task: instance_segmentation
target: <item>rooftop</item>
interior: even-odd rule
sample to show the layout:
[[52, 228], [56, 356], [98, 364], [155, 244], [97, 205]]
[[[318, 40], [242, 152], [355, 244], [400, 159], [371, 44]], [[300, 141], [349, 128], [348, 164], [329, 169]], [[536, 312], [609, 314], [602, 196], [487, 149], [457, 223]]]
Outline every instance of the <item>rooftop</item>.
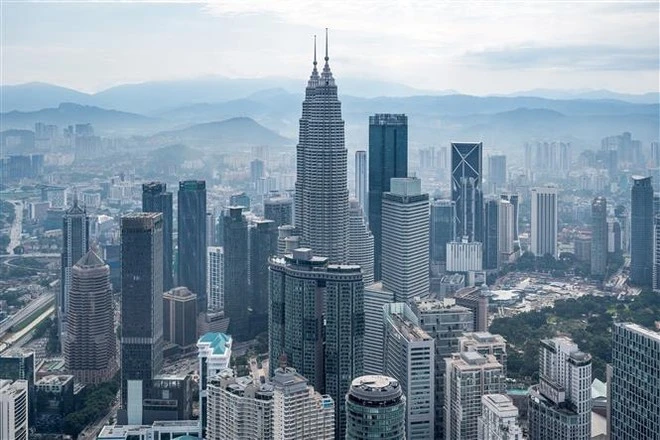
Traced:
[[391, 314], [392, 322], [401, 334], [409, 341], [427, 341], [432, 339], [429, 334], [417, 325], [407, 319], [401, 314], [396, 313]]
[[231, 336], [221, 333], [209, 332], [200, 337], [198, 341], [198, 347], [201, 343], [201, 345], [209, 346], [212, 350], [212, 355], [222, 355], [226, 353], [227, 348], [231, 348], [232, 340]]

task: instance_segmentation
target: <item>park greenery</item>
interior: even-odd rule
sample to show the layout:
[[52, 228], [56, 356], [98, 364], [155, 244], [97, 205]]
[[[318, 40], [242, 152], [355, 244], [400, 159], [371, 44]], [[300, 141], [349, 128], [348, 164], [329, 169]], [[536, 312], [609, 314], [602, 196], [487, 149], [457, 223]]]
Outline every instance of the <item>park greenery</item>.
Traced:
[[585, 296], [575, 299], [558, 300], [554, 306], [523, 313], [510, 317], [495, 319], [490, 328], [490, 332], [504, 336], [508, 344], [508, 356], [507, 367], [509, 377], [526, 384], [538, 382], [538, 367], [539, 343], [541, 339], [564, 335], [571, 337], [581, 350], [592, 355], [593, 377], [605, 381], [605, 368], [607, 363], [611, 362], [611, 330], [614, 322], [633, 322], [653, 329], [656, 321], [660, 320], [660, 296], [649, 291], [643, 291], [640, 295], [619, 300], [614, 296]]
[[89, 386], [81, 392], [77, 400], [81, 402], [77, 407], [78, 409], [65, 417], [63, 423], [63, 429], [64, 433], [76, 438], [86, 426], [107, 414], [113, 403], [117, 395], [119, 388], [119, 378], [115, 377], [112, 381], [103, 383], [95, 386]]

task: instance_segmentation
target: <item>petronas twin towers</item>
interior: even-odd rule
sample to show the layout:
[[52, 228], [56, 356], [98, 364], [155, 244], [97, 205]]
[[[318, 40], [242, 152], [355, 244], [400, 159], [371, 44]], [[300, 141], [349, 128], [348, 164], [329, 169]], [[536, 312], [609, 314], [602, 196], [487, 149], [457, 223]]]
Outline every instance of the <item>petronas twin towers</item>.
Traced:
[[312, 249], [315, 255], [327, 257], [331, 263], [345, 263], [348, 257], [349, 209], [347, 178], [347, 151], [345, 147], [344, 124], [341, 113], [341, 105], [337, 95], [337, 88], [329, 65], [327, 31], [326, 29], [325, 63], [320, 74], [317, 69], [316, 46], [315, 41], [313, 69], [306, 88], [305, 98], [302, 105], [302, 115], [300, 119], [299, 140], [297, 147], [297, 178], [295, 188], [295, 224], [303, 245]]

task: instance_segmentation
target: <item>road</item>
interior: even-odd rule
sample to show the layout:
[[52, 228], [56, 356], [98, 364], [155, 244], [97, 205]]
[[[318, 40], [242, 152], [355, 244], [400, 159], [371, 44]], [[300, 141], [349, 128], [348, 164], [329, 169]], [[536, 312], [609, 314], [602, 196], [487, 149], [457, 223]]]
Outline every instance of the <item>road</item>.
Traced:
[[0, 343], [0, 352], [10, 347], [17, 347], [19, 348], [26, 344], [30, 338], [26, 337], [44, 320], [50, 317], [55, 311], [53, 306], [51, 306], [24, 328], [18, 332], [13, 334]]
[[78, 440], [95, 440], [97, 436], [105, 425], [109, 424], [110, 419], [112, 418], [116, 419], [117, 412], [119, 408], [119, 391], [116, 397], [116, 402], [113, 406], [108, 412], [105, 416], [88, 426], [78, 435]]
[[10, 255], [14, 255], [13, 249], [20, 245], [20, 240], [22, 231], [23, 209], [23, 205], [21, 201], [11, 201], [14, 205], [15, 213], [15, 217], [14, 221], [10, 230], [10, 242], [7, 247], [7, 251]]
[[23, 258], [61, 258], [61, 254], [57, 253], [26, 253], [28, 254], [5, 255], [0, 255], [0, 259], [5, 259], [12, 258], [10, 259]]
[[38, 298], [34, 300], [0, 325], [0, 337], [4, 336], [4, 335], [11, 326], [22, 321], [23, 320], [28, 318], [32, 313], [49, 304], [54, 304], [55, 296], [52, 292], [46, 292]]

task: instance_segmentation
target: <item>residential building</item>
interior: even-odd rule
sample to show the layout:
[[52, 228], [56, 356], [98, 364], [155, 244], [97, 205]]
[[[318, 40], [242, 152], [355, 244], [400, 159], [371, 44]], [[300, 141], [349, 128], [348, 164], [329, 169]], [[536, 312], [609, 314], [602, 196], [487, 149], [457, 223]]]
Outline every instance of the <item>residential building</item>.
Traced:
[[293, 224], [293, 198], [280, 196], [264, 199], [264, 219], [275, 221], [276, 227]]
[[411, 440], [425, 440], [434, 438], [435, 433], [434, 426], [435, 416], [434, 405], [435, 373], [434, 368], [435, 348], [434, 339], [418, 325], [418, 318], [406, 303], [392, 303], [384, 306], [383, 317], [385, 339], [383, 348], [384, 366], [384, 374], [397, 379], [406, 398], [406, 439]]
[[223, 275], [224, 279], [224, 306], [225, 316], [230, 319], [229, 332], [233, 338], [239, 341], [248, 339], [249, 333], [249, 321], [248, 310], [250, 299], [248, 295], [248, 226], [245, 217], [242, 213], [243, 207], [239, 206], [230, 206], [223, 218], [224, 253]]
[[523, 440], [523, 432], [517, 421], [519, 413], [518, 409], [506, 394], [487, 394], [482, 396], [481, 403], [482, 403], [481, 414], [478, 418], [478, 439], [483, 440]]
[[384, 374], [383, 365], [384, 367], [383, 350], [384, 339], [383, 324], [383, 307], [387, 304], [394, 302], [394, 293], [384, 289], [380, 281], [370, 285], [366, 285], [364, 289], [364, 323], [365, 327], [364, 336], [363, 369], [365, 374], [370, 375]]
[[514, 252], [514, 242], [518, 239], [515, 235], [516, 225], [515, 217], [517, 207], [515, 206], [508, 200], [500, 199], [498, 206], [498, 267], [510, 262], [513, 258]]
[[92, 385], [110, 381], [118, 370], [117, 355], [117, 337], [115, 333], [114, 320], [113, 293], [110, 284], [110, 270], [108, 265], [91, 249], [71, 268], [71, 287], [69, 291], [69, 307], [67, 333], [64, 345], [64, 355], [67, 371], [74, 376], [77, 382]]
[[469, 143], [451, 142], [451, 178], [452, 200], [456, 203], [457, 221], [457, 236], [454, 238], [460, 241], [465, 237], [469, 242], [482, 240], [483, 235], [483, 221], [482, 160], [483, 144], [473, 142]]
[[28, 422], [29, 405], [28, 404], [28, 383], [24, 380], [18, 380], [14, 381], [1, 379], [0, 382], [0, 438], [11, 440], [28, 440], [29, 433]]
[[608, 237], [607, 210], [607, 200], [603, 197], [596, 197], [593, 201], [591, 206], [592, 210], [591, 227], [591, 256], [590, 260], [591, 266], [591, 275], [597, 277], [604, 277], [607, 271]]
[[531, 242], [530, 249], [533, 254], [540, 257], [549, 254], [554, 257], [558, 257], [557, 233], [558, 223], [558, 212], [557, 207], [558, 189], [554, 187], [541, 187], [531, 189], [531, 234], [530, 238]]
[[194, 346], [197, 341], [197, 296], [185, 287], [177, 287], [168, 291], [163, 294], [163, 337], [164, 341], [174, 344], [182, 348]]
[[369, 151], [368, 158], [369, 162], [368, 169], [369, 174], [368, 203], [368, 221], [374, 237], [374, 274], [376, 282], [381, 280], [382, 231], [381, 226], [382, 202], [383, 194], [391, 190], [390, 186], [392, 178], [405, 178], [408, 174], [408, 125], [407, 116], [403, 114], [376, 114], [369, 117]]
[[207, 282], [208, 304], [208, 310], [210, 311], [217, 312], [224, 311], [224, 248], [217, 246], [209, 246], [207, 249]]
[[492, 334], [488, 332], [466, 332], [458, 339], [459, 352], [474, 351], [484, 355], [493, 355], [496, 359], [503, 367], [503, 373], [506, 378], [507, 368], [507, 362], [506, 341], [500, 334]]
[[384, 289], [394, 292], [395, 300], [403, 302], [418, 296], [427, 296], [429, 291], [429, 211], [428, 194], [421, 193], [421, 180], [417, 178], [393, 178], [390, 184], [390, 191], [382, 194], [381, 229], [381, 277]]
[[481, 414], [482, 396], [489, 394], [503, 393], [505, 389], [505, 378], [502, 366], [493, 355], [483, 355], [474, 351], [454, 353], [446, 361], [445, 418], [445, 438], [449, 440], [481, 440], [478, 434], [478, 419]]
[[163, 216], [163, 287], [164, 291], [168, 291], [174, 287], [173, 274], [172, 268], [173, 264], [173, 208], [172, 192], [168, 191], [165, 183], [161, 182], [150, 182], [142, 185], [142, 212], [160, 212]]
[[656, 439], [660, 430], [660, 398], [657, 384], [660, 377], [660, 333], [629, 323], [615, 323], [612, 330], [612, 353], [611, 376], [607, 380], [612, 392], [608, 393], [610, 413], [610, 440], [634, 439], [639, 440]]
[[472, 312], [473, 322], [473, 331], [478, 332], [487, 332], [488, 328], [488, 312], [489, 302], [487, 294], [481, 287], [473, 287], [460, 288], [454, 295], [454, 300], [457, 305], [468, 308]]
[[518, 241], [519, 231], [519, 225], [518, 227], [519, 219], [519, 194], [507, 193], [500, 195], [501, 199], [509, 202], [513, 207], [513, 229], [514, 229], [513, 233], [514, 241]]
[[206, 192], [206, 182], [202, 180], [179, 181], [178, 200], [178, 285], [186, 287], [197, 296], [198, 313], [206, 312], [207, 308], [206, 277], [206, 252], [207, 246], [206, 215], [207, 211]]
[[[223, 333], [210, 332], [201, 336], [197, 344], [198, 349], [199, 393], [199, 417], [200, 431], [203, 435], [207, 433], [206, 429], [208, 424], [207, 416], [214, 412], [207, 408], [209, 393], [208, 387], [212, 379], [225, 370], [229, 369], [233, 342], [232, 337]], [[213, 425], [217, 427], [217, 422]]]
[[355, 195], [364, 216], [366, 218], [368, 214], [368, 171], [367, 152], [364, 150], [359, 150], [355, 152]]
[[374, 280], [374, 239], [369, 229], [362, 209], [359, 203], [356, 199], [350, 199], [349, 216], [348, 256], [347, 263], [358, 265], [362, 268], [364, 285], [372, 284]]
[[653, 269], [652, 271], [653, 245], [650, 239], [653, 235], [653, 188], [651, 182], [651, 177], [647, 177], [633, 176], [633, 183], [631, 193], [630, 241], [630, 253], [631, 257], [630, 266], [630, 280], [631, 284], [642, 286], [651, 286]]
[[386, 376], [372, 375], [359, 377], [353, 380], [349, 391], [345, 398], [346, 416], [347, 421], [346, 440], [378, 439], [397, 440], [406, 440], [405, 422], [406, 408], [406, 399], [397, 380]]

